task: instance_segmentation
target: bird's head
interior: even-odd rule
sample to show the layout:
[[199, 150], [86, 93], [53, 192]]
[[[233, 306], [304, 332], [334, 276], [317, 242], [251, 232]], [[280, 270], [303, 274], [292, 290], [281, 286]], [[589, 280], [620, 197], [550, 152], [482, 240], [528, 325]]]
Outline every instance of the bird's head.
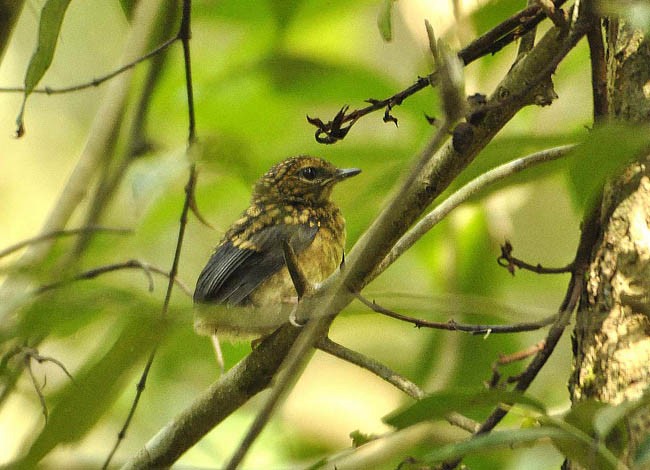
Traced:
[[317, 157], [307, 156], [300, 156], [287, 159], [275, 165], [258, 180], [254, 188], [253, 199], [261, 202], [315, 204], [323, 203], [329, 200], [334, 185], [343, 180], [358, 174], [362, 171], [356, 168], [339, 169], [327, 161]]

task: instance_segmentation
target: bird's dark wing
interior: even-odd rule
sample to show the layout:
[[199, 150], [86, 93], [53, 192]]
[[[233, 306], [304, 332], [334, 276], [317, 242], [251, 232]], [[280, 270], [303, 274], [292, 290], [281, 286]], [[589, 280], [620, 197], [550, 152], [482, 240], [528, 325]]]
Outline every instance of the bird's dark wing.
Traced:
[[250, 237], [250, 241], [256, 249], [244, 249], [234, 246], [232, 242], [228, 240], [220, 245], [210, 259], [198, 278], [196, 289], [194, 295], [194, 302], [224, 303], [230, 305], [238, 305], [245, 301], [251, 292], [265, 280], [285, 265], [282, 241], [288, 240], [295, 253], [299, 253], [310, 245], [318, 231], [318, 227], [299, 224], [295, 225], [280, 224], [266, 227]]

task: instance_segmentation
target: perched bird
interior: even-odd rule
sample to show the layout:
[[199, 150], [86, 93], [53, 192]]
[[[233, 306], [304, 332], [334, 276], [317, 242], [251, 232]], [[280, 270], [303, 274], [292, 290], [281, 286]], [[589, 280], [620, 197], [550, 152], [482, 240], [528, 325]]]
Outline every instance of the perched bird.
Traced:
[[346, 235], [344, 219], [339, 209], [330, 199], [334, 184], [360, 173], [357, 168], [339, 169], [319, 157], [299, 156], [284, 160], [274, 166], [255, 183], [250, 206], [226, 233], [199, 276], [194, 295], [199, 311], [195, 325], [200, 332], [244, 336], [268, 334], [288, 320], [292, 305], [296, 304], [297, 294], [286, 264], [283, 243], [288, 243], [295, 253], [297, 262], [307, 281], [313, 284], [320, 283], [336, 270], [342, 262]]

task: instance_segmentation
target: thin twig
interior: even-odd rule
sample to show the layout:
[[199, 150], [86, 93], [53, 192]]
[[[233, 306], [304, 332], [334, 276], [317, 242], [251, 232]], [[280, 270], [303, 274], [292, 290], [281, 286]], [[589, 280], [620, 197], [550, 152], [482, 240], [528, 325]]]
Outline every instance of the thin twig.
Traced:
[[592, 12], [588, 12], [591, 17], [591, 24], [587, 33], [587, 37], [590, 53], [591, 76], [593, 108], [593, 117], [594, 123], [598, 123], [608, 116], [609, 112], [609, 102], [607, 96], [607, 68], [605, 56], [604, 44], [600, 17]]
[[[534, 27], [521, 36], [519, 45], [517, 53], [517, 60], [530, 51], [534, 46], [537, 27]], [[527, 8], [537, 5], [537, 0], [527, 0]]]
[[[600, 220], [600, 213], [601, 201], [596, 201], [584, 221], [581, 235], [574, 262], [575, 267], [565, 293], [557, 319], [548, 332], [544, 346], [535, 356], [524, 372], [520, 375], [514, 389], [522, 393], [526, 391], [534, 379], [552, 354], [564, 332], [580, 299], [586, 270], [588, 269], [589, 261], [591, 252], [601, 231]], [[481, 425], [480, 429], [474, 434], [478, 435], [490, 432], [508, 413], [507, 407], [497, 407]], [[458, 466], [462, 459], [456, 459], [446, 463], [441, 467], [445, 470], [452, 470]]]
[[[498, 371], [500, 366], [523, 360], [535, 354], [536, 354], [544, 348], [546, 343], [544, 339], [525, 349], [517, 352], [505, 355], [506, 354], [501, 354], [497, 360], [492, 365], [492, 370], [493, 372], [492, 377], [487, 384], [488, 388], [494, 388], [499, 384], [501, 377], [501, 373]], [[516, 382], [519, 378], [519, 376], [515, 376], [513, 377], [508, 377], [507, 382], [510, 383]]]
[[[408, 98], [438, 81], [437, 71], [428, 76], [418, 78], [414, 84], [394, 95], [383, 100], [373, 99], [368, 99], [370, 106], [348, 112], [348, 106], [344, 106], [331, 121], [324, 123], [321, 119], [307, 117], [308, 122], [317, 127], [315, 138], [319, 143], [332, 144], [345, 138], [352, 126], [362, 117], [378, 110], [385, 109], [384, 122], [398, 122], [390, 113], [393, 108], [402, 104]], [[517, 13], [480, 37], [458, 52], [458, 56], [464, 65], [468, 65], [475, 60], [488, 54], [493, 54], [523, 35], [527, 31], [537, 26], [546, 16], [539, 5], [534, 5]], [[564, 0], [558, 0], [554, 3], [558, 6], [564, 3]]]
[[45, 422], [47, 423], [49, 414], [46, 401], [44, 395], [42, 391], [42, 386], [38, 382], [36, 378], [31, 365], [31, 360], [27, 354], [24, 359], [24, 363], [26, 368], [28, 372], [34, 388], [38, 397], [41, 407]]
[[[338, 358], [351, 363], [369, 371], [397, 388], [418, 401], [426, 395], [417, 385], [378, 361], [339, 344], [333, 341], [328, 337], [322, 337], [315, 346], [321, 350]], [[479, 427], [479, 423], [456, 412], [451, 412], [445, 417], [449, 423], [474, 434]]]
[[38, 236], [23, 240], [0, 251], [0, 258], [4, 257], [30, 245], [47, 241], [55, 238], [59, 238], [91, 232], [101, 232], [121, 234], [130, 234], [134, 232], [130, 229], [115, 228], [95, 226], [89, 226], [73, 229], [56, 230]]
[[[176, 36], [164, 42], [149, 52], [105, 75], [87, 82], [65, 87], [58, 88], [45, 86], [47, 87], [33, 89], [32, 93], [37, 93], [50, 95], [55, 94], [60, 94], [79, 91], [89, 88], [96, 87], [113, 78], [131, 69], [141, 63], [155, 56], [166, 49], [180, 38]], [[0, 93], [23, 93], [26, 89], [23, 87], [0, 87]]]
[[538, 164], [555, 160], [565, 156], [575, 147], [572, 145], [565, 145], [537, 152], [501, 165], [481, 175], [468, 183], [447, 198], [423, 218], [405, 234], [398, 241], [385, 258], [372, 273], [371, 279], [377, 277], [416, 242], [454, 209], [488, 187], [499, 181], [533, 166]]
[[[170, 274], [166, 271], [160, 268], [138, 260], [134, 259], [121, 263], [117, 263], [101, 266], [78, 274], [70, 278], [41, 286], [34, 291], [34, 295], [39, 295], [43, 293], [69, 284], [76, 281], [93, 279], [103, 274], [125, 269], [141, 269], [147, 277], [149, 284], [149, 291], [153, 291], [153, 278], [151, 273], [159, 274], [169, 278]], [[192, 292], [183, 282], [178, 279], [174, 279], [174, 283], [187, 295], [191, 298]]]
[[514, 277], [515, 268], [518, 268], [534, 272], [538, 274], [559, 274], [572, 272], [574, 268], [574, 264], [573, 262], [563, 267], [553, 268], [544, 267], [540, 264], [532, 265], [512, 256], [513, 246], [507, 239], [501, 247], [501, 255], [497, 258], [497, 262], [500, 266], [505, 267]]
[[[173, 261], [169, 274], [169, 280], [161, 312], [162, 320], [167, 316], [174, 284], [177, 274], [187, 221], [188, 214], [195, 189], [197, 176], [196, 166], [193, 162], [189, 168], [188, 182], [185, 187], [185, 195], [184, 204], [180, 216], [179, 227]], [[177, 36], [182, 42], [184, 53], [186, 86], [188, 102], [189, 129], [188, 134], [188, 153], [196, 140], [195, 127], [195, 118], [192, 87], [192, 80], [190, 60], [190, 48], [191, 0], [183, 0], [183, 9], [180, 28]], [[158, 345], [155, 345], [150, 354], [136, 387], [136, 394], [126, 419], [109, 454], [101, 468], [107, 469], [120, 444], [124, 439], [138, 405], [140, 399], [145, 388], [147, 379], [157, 352]]]
[[404, 315], [385, 308], [373, 301], [370, 301], [360, 294], [355, 294], [356, 298], [375, 312], [399, 320], [414, 324], [418, 328], [426, 328], [439, 329], [449, 331], [457, 331], [470, 333], [474, 335], [485, 334], [495, 334], [514, 333], [538, 330], [553, 323], [556, 319], [557, 315], [550, 316], [535, 322], [528, 322], [506, 325], [488, 325], [462, 324], [452, 320], [445, 322], [434, 322], [415, 318]]
[[57, 359], [52, 357], [40, 355], [36, 349], [24, 346], [17, 348], [17, 352], [23, 354], [23, 359], [24, 365], [27, 370], [40, 402], [45, 422], [47, 423], [49, 414], [45, 398], [43, 393], [43, 389], [45, 386], [45, 382], [43, 385], [39, 384], [32, 368], [32, 360], [36, 360], [38, 363], [49, 362], [56, 364], [74, 383], [74, 379], [63, 363]]
[[418, 400], [424, 397], [424, 392], [414, 383], [374, 359], [352, 350], [333, 341], [327, 337], [322, 337], [315, 346], [321, 350], [338, 358], [351, 363], [369, 371], [397, 388], [411, 397]]
[[73, 376], [71, 374], [60, 360], [50, 356], [43, 356], [39, 353], [37, 349], [32, 347], [22, 347], [20, 352], [24, 354], [30, 358], [37, 361], [38, 363], [49, 362], [53, 363], [57, 366], [67, 375], [70, 380], [74, 382]]

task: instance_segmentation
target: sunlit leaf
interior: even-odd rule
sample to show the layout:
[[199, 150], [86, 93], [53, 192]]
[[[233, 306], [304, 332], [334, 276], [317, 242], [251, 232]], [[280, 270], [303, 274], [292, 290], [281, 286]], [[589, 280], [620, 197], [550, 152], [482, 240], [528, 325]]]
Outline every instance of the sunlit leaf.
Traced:
[[[609, 405], [593, 400], [587, 400], [574, 405], [568, 413], [564, 416], [563, 420], [568, 426], [563, 426], [568, 432], [571, 437], [564, 436], [559, 438], [553, 438], [553, 443], [568, 459], [579, 463], [586, 468], [597, 468], [601, 469], [616, 468], [616, 458], [612, 451], [620, 451], [620, 440], [624, 437], [616, 435], [604, 442], [597, 437], [594, 425], [595, 417]], [[608, 447], [613, 444], [612, 448]]]
[[469, 410], [480, 408], [491, 408], [501, 403], [515, 403], [535, 410], [544, 413], [545, 409], [544, 405], [536, 399], [516, 392], [482, 389], [478, 390], [452, 389], [435, 393], [424, 398], [413, 404], [397, 410], [382, 418], [385, 423], [398, 428], [402, 428], [416, 424], [423, 421], [441, 419], [452, 411], [465, 413]]
[[17, 124], [19, 128], [18, 134], [22, 128], [23, 113], [26, 100], [50, 66], [55, 50], [61, 26], [70, 0], [48, 0], [41, 12], [39, 28], [39, 34], [37, 46], [30, 60], [24, 81], [25, 88], [22, 108], [17, 120]]

